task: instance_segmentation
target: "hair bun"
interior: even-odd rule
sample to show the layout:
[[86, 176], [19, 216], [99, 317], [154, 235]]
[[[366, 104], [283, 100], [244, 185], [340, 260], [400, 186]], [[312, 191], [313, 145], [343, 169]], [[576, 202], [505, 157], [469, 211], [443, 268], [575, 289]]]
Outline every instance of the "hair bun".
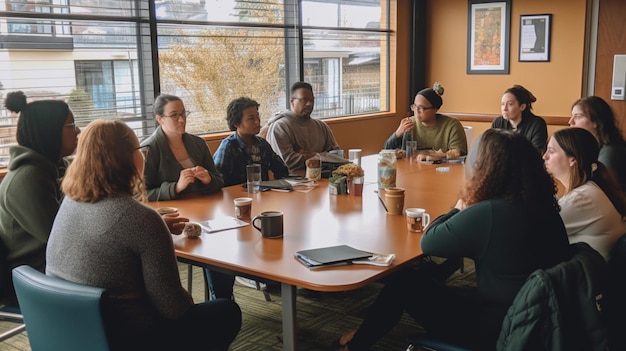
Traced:
[[6, 108], [10, 111], [17, 112], [21, 112], [27, 104], [27, 99], [23, 91], [17, 91], [8, 93], [5, 99], [4, 104]]
[[444, 89], [442, 85], [438, 82], [435, 82], [432, 89], [437, 95], [442, 96], [444, 93]]

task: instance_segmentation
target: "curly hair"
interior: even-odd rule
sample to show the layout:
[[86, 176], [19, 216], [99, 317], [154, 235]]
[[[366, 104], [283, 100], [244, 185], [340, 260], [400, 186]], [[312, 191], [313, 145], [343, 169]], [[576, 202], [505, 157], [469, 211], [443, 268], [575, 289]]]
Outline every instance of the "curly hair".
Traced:
[[577, 100], [572, 106], [572, 108], [578, 106], [589, 120], [596, 125], [596, 133], [600, 146], [611, 144], [619, 144], [624, 145], [626, 143], [617, 125], [614, 113], [610, 105], [603, 99], [597, 96], [589, 96]]
[[253, 107], [259, 108], [260, 104], [254, 100], [246, 97], [240, 97], [230, 102], [227, 108], [227, 116], [226, 118], [228, 126], [231, 131], [235, 131], [237, 129], [236, 125], [240, 124], [242, 120], [243, 116], [243, 111], [248, 108]]
[[599, 147], [596, 138], [588, 131], [581, 128], [566, 128], [556, 131], [553, 135], [554, 139], [568, 157], [573, 157], [576, 161], [574, 167], [570, 167], [570, 180], [568, 186], [568, 192], [584, 184], [588, 181], [593, 181], [599, 186], [622, 216], [626, 216], [626, 200], [614, 175], [608, 168], [598, 161]]
[[61, 186], [66, 196], [76, 201], [87, 202], [96, 202], [104, 198], [114, 196], [119, 193], [134, 195], [144, 199], [145, 189], [142, 175], [136, 167], [134, 161], [135, 153], [137, 149], [138, 141], [132, 129], [123, 122], [118, 120], [106, 120], [100, 119], [92, 122], [86, 127], [79, 139], [76, 155], [67, 170]]
[[61, 157], [61, 152], [64, 126], [68, 117], [72, 113], [68, 104], [60, 100], [43, 100], [27, 103], [26, 97], [22, 91], [7, 93], [4, 103], [7, 109], [13, 112], [20, 113], [18, 120], [16, 138], [19, 145], [26, 147], [39, 153], [54, 163], [58, 163]]
[[554, 180], [546, 171], [540, 153], [524, 135], [510, 131], [495, 129], [489, 129], [482, 135], [479, 146], [477, 159], [474, 168], [473, 176], [468, 180], [462, 194], [461, 198], [468, 206], [482, 201], [500, 198], [514, 203], [527, 205], [531, 209], [542, 212], [550, 208], [560, 210], [556, 196], [557, 189]]

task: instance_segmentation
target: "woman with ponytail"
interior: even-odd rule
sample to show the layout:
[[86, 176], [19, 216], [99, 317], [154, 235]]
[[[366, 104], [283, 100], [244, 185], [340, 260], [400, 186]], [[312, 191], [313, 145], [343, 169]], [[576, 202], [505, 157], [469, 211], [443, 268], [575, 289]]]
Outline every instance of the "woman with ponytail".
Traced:
[[[0, 273], [10, 280], [10, 272], [16, 266], [27, 264], [43, 272], [45, 267], [45, 249], [53, 222], [59, 208], [62, 195], [59, 186], [59, 181], [65, 168], [63, 158], [73, 153], [76, 147], [80, 129], [75, 126], [74, 117], [67, 103], [59, 100], [45, 100], [28, 103], [23, 91], [7, 93], [4, 106], [10, 111], [19, 114], [16, 137], [18, 145], [11, 148], [8, 172], [0, 184], [0, 238], [5, 247], [5, 262]], [[8, 304], [16, 304], [12, 286], [2, 285], [2, 300]]]
[[589, 131], [581, 128], [567, 128], [555, 132], [548, 144], [547, 150], [543, 156], [546, 169], [565, 187], [565, 194], [558, 200], [561, 207], [560, 213], [566, 228], [570, 243], [585, 242], [601, 254], [608, 261], [610, 251], [616, 242], [626, 231], [626, 201], [612, 172], [602, 163], [598, 161], [599, 147], [597, 140]]

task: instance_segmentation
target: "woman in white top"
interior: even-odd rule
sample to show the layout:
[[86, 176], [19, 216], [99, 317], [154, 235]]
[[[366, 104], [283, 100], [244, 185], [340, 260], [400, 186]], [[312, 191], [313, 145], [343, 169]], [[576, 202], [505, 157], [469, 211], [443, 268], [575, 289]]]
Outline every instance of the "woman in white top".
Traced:
[[586, 242], [608, 260], [610, 252], [616, 242], [626, 231], [626, 201], [613, 174], [598, 160], [599, 148], [596, 138], [588, 131], [581, 128], [569, 128], [556, 131], [548, 143], [547, 151], [543, 156], [546, 168], [554, 177], [562, 183], [565, 189], [565, 194], [559, 199], [560, 213], [567, 231], [570, 243], [581, 242]]

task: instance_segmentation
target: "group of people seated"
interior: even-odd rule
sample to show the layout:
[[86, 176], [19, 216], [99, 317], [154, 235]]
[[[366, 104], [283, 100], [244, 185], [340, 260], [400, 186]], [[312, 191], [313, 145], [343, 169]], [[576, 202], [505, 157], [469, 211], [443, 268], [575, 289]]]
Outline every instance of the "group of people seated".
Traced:
[[[154, 101], [154, 113], [158, 126], [152, 135], [140, 143], [132, 130], [122, 121], [95, 120], [81, 132], [67, 103], [60, 101], [28, 101], [22, 91], [7, 94], [5, 108], [19, 114], [16, 146], [12, 148], [9, 171], [0, 184], [0, 233], [5, 271], [24, 264], [62, 279], [108, 289], [105, 320], [113, 349], [162, 348], [176, 342], [176, 348], [227, 350], [241, 328], [241, 310], [233, 298], [234, 275], [204, 270], [212, 299], [196, 304], [182, 287], [170, 234], [180, 234], [187, 219], [176, 215], [161, 216], [141, 202], [178, 199], [195, 194], [212, 194], [227, 186], [245, 183], [247, 164], [260, 163], [264, 180], [303, 173], [306, 160], [316, 154], [340, 148], [327, 124], [310, 116], [314, 107], [313, 87], [302, 81], [291, 86], [290, 109], [274, 115], [262, 129], [257, 102], [245, 96], [228, 104], [226, 122], [233, 134], [223, 140], [213, 156], [204, 139], [186, 132], [188, 112], [181, 98], [161, 93]], [[421, 242], [424, 254], [447, 258], [468, 257], [476, 262], [477, 290], [460, 292], [432, 279], [426, 269], [404, 269], [389, 279], [359, 329], [341, 336], [337, 345], [346, 350], [367, 350], [393, 327], [405, 310], [430, 332], [477, 348], [493, 348], [503, 317], [521, 285], [532, 271], [553, 266], [564, 259], [568, 243], [585, 241], [608, 260], [612, 246], [625, 231], [626, 146], [609, 105], [597, 96], [580, 99], [572, 107], [571, 127], [555, 132], [548, 144], [546, 122], [531, 112], [534, 95], [517, 84], [502, 95], [502, 114], [476, 143], [476, 156], [472, 163], [473, 171], [454, 209], [431, 223]], [[443, 87], [437, 84], [417, 93], [411, 108], [415, 115], [402, 119], [396, 131], [386, 140], [384, 148], [404, 148], [407, 141], [417, 141], [419, 149], [437, 149], [454, 158], [468, 154], [468, 144], [461, 122], [441, 114]], [[11, 285], [0, 290], [3, 304], [17, 305]], [[564, 185], [564, 194], [558, 199], [554, 178]], [[76, 152], [71, 164], [64, 158]], [[184, 339], [175, 336], [185, 331]]]
[[[421, 265], [404, 269], [389, 278], [358, 329], [342, 335], [334, 344], [343, 351], [368, 350], [397, 324], [405, 311], [430, 334], [458, 345], [478, 350], [495, 350], [505, 315], [523, 284], [534, 270], [549, 268], [567, 259], [569, 244], [585, 242], [608, 262], [614, 244], [626, 233], [626, 198], [623, 184], [626, 179], [626, 145], [611, 108], [603, 99], [593, 95], [577, 100], [572, 107], [571, 127], [555, 132], [548, 143], [546, 121], [531, 112], [531, 105], [537, 99], [524, 87], [516, 85], [504, 92], [501, 105], [502, 115], [494, 120], [492, 126], [472, 146], [473, 155], [466, 165], [472, 168], [459, 200], [453, 209], [433, 221], [422, 238], [421, 247], [424, 254], [451, 259], [467, 257], [474, 261], [476, 269], [476, 289], [453, 288], [444, 284], [435, 265]], [[465, 140], [460, 123], [436, 112], [442, 104], [441, 98], [431, 93], [444, 91], [437, 86], [419, 91], [411, 108], [417, 117], [403, 119], [395, 133], [387, 140], [386, 148], [403, 147], [407, 140], [427, 140], [437, 133], [444, 134], [425, 146], [464, 154]], [[558, 198], [555, 179], [561, 183], [564, 189]], [[454, 142], [461, 139], [461, 146]]]
[[[61, 100], [28, 102], [24, 92], [10, 92], [5, 99], [5, 107], [18, 117], [17, 146], [11, 148], [9, 171], [1, 183], [0, 228], [2, 271], [1, 304], [14, 306], [18, 304], [9, 276], [13, 268], [25, 264], [46, 273], [66, 280], [107, 289], [104, 318], [112, 349], [204, 349], [227, 350], [241, 328], [241, 311], [233, 298], [234, 275], [205, 270], [210, 289], [211, 300], [196, 304], [181, 284], [170, 234], [181, 234], [187, 219], [176, 215], [161, 216], [141, 202], [178, 199], [195, 194], [217, 193], [222, 187], [245, 182], [246, 164], [261, 164], [263, 179], [278, 178], [304, 171], [306, 159], [317, 153], [339, 148], [329, 128], [324, 122], [311, 118], [314, 102], [312, 85], [298, 81], [291, 88], [291, 110], [275, 115], [264, 140], [256, 135], [260, 132], [259, 103], [247, 97], [236, 98], [228, 106], [226, 119], [229, 129], [235, 132], [223, 141], [213, 157], [204, 139], [186, 132], [187, 111], [181, 98], [163, 93], [154, 100], [154, 113], [158, 126], [152, 135], [140, 144], [135, 134], [123, 121], [95, 120], [82, 131], [76, 126], [73, 113], [67, 104]], [[70, 164], [65, 158], [75, 152]], [[186, 334], [182, 341], [177, 335]]]

